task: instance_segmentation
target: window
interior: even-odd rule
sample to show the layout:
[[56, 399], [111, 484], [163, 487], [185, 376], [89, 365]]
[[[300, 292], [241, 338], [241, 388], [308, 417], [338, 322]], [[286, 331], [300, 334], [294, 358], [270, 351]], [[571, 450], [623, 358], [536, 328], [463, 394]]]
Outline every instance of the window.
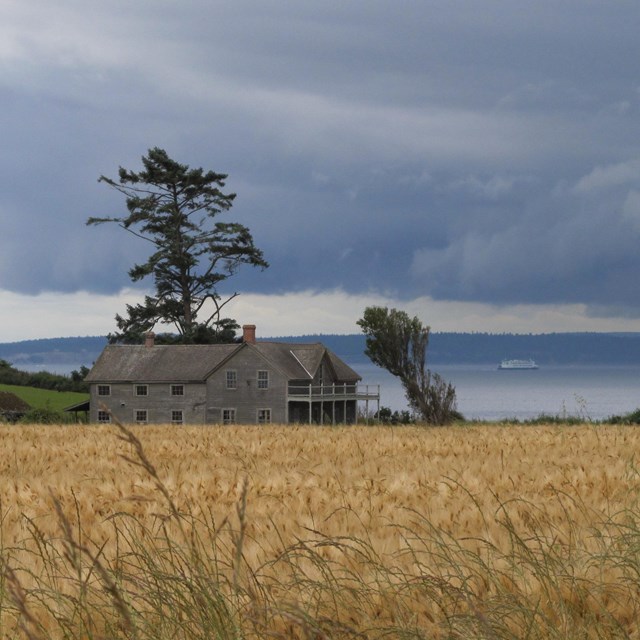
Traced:
[[183, 424], [183, 411], [181, 410], [172, 410], [171, 415], [171, 422], [174, 424]]
[[176, 385], [171, 385], [171, 395], [174, 396], [184, 396], [184, 385], [178, 384], [174, 384]]
[[269, 385], [269, 372], [264, 370], [257, 371], [257, 383], [258, 389], [268, 389]]
[[261, 424], [266, 424], [271, 422], [271, 409], [258, 409], [257, 415], [258, 423]]
[[99, 423], [110, 423], [111, 421], [111, 417], [109, 413], [110, 412], [100, 410], [99, 412], [98, 410], [97, 418]]
[[138, 396], [147, 396], [148, 394], [148, 385], [135, 385], [135, 395]]
[[97, 395], [100, 396], [110, 396], [110, 385], [98, 385], [97, 388]]
[[136, 410], [135, 413], [135, 422], [138, 423], [142, 423], [146, 424], [148, 420], [148, 415], [147, 410]]
[[236, 409], [222, 409], [222, 420], [223, 424], [234, 424], [236, 421]]
[[226, 389], [237, 389], [237, 372], [234, 370], [226, 370]]

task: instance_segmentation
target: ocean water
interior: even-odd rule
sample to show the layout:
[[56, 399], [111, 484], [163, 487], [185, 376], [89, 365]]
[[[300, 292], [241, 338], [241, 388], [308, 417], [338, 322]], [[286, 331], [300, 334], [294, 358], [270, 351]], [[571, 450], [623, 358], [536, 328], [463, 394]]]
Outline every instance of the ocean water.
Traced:
[[[504, 371], [498, 370], [496, 365], [440, 365], [430, 367], [455, 386], [459, 411], [468, 419], [492, 420], [513, 419], [524, 420], [538, 417], [542, 414], [558, 416], [573, 416], [589, 420], [599, 420], [633, 411], [640, 407], [640, 366], [541, 366], [538, 370]], [[352, 367], [363, 377], [363, 384], [381, 384], [381, 405], [396, 410], [406, 409], [407, 405], [402, 388], [396, 378], [372, 364], [352, 363]]]
[[[600, 421], [613, 415], [621, 415], [640, 408], [640, 366], [541, 366], [538, 370], [504, 371], [498, 370], [496, 365], [438, 365], [431, 368], [456, 387], [458, 410], [468, 419], [493, 420], [512, 419], [524, 420], [536, 418], [542, 414], [557, 416], [570, 416]], [[407, 409], [407, 403], [401, 386], [397, 379], [384, 370], [370, 363], [348, 362], [363, 377], [362, 384], [380, 385], [381, 405], [396, 410]], [[81, 365], [42, 364], [22, 368], [34, 371], [46, 370], [67, 375]], [[370, 404], [370, 411], [376, 407]]]

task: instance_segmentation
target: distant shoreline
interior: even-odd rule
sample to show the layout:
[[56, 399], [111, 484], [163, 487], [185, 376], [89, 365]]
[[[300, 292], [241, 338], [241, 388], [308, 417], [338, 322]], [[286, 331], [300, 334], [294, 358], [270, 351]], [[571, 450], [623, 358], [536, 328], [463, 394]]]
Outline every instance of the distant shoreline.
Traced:
[[[540, 334], [439, 333], [431, 334], [428, 356], [429, 364], [496, 364], [505, 359], [534, 359], [540, 366], [551, 365], [629, 365], [640, 364], [640, 333], [562, 333]], [[34, 367], [46, 364], [75, 368], [82, 366], [90, 367], [107, 343], [106, 336], [88, 336], [31, 340], [0, 344], [0, 359], [7, 360], [17, 367], [24, 366]], [[321, 342], [341, 357], [353, 363], [368, 363], [365, 354], [365, 337], [360, 334], [343, 335], [327, 334], [289, 336], [264, 339], [285, 342]]]

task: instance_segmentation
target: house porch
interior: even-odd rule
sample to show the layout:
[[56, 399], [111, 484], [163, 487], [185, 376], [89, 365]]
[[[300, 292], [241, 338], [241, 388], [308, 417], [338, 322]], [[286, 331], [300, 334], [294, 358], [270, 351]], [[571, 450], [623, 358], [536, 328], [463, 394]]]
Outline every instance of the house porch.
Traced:
[[358, 403], [362, 401], [365, 405], [365, 414], [369, 415], [370, 402], [375, 403], [376, 413], [380, 410], [380, 385], [360, 385], [353, 383], [337, 383], [325, 385], [288, 384], [287, 403], [287, 423], [327, 424], [352, 424], [357, 422], [358, 412]]

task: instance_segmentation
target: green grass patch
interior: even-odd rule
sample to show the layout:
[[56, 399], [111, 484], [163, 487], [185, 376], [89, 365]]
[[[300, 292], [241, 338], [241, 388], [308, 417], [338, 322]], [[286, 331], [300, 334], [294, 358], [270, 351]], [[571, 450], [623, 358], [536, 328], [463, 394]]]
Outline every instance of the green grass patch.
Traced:
[[26, 402], [34, 409], [49, 409], [55, 411], [61, 411], [65, 408], [74, 404], [85, 401], [89, 399], [89, 394], [77, 392], [63, 392], [16, 385], [0, 384], [0, 391], [11, 392]]

